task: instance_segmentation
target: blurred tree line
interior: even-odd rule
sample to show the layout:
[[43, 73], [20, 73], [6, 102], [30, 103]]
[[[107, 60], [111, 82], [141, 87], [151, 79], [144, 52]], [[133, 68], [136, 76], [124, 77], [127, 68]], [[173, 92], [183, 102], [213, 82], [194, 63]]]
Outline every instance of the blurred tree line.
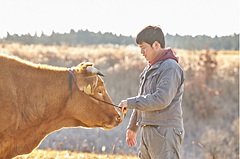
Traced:
[[[69, 33], [55, 33], [54, 30], [50, 36], [46, 35], [42, 32], [41, 36], [27, 34], [18, 36], [20, 35], [15, 34], [11, 35], [8, 32], [6, 37], [0, 40], [8, 42], [18, 42], [22, 44], [32, 44], [55, 45], [63, 45], [63, 44], [71, 46], [75, 46], [81, 44], [85, 45], [98, 44], [111, 44], [126, 45], [135, 44], [135, 37], [129, 36], [118, 35], [107, 32], [105, 33], [98, 32], [98, 33], [91, 32], [87, 30], [82, 30], [74, 31], [72, 28]], [[166, 34], [166, 38], [167, 46], [169, 47], [182, 49], [193, 50], [200, 50], [208, 48], [211, 48], [215, 50], [239, 50], [239, 34], [234, 33], [233, 35], [225, 36], [220, 37], [216, 36], [213, 38], [209, 36], [203, 35], [196, 36], [194, 37], [189, 35], [185, 36], [178, 35], [178, 34], [174, 35]]]

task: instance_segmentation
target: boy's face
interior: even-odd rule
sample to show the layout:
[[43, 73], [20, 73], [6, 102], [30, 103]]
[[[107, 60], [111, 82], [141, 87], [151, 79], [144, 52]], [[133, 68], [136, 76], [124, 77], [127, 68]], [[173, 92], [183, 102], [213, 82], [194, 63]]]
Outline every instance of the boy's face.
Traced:
[[156, 49], [153, 45], [153, 47], [149, 44], [145, 42], [143, 42], [139, 45], [137, 46], [139, 46], [141, 50], [141, 54], [145, 57], [147, 61], [151, 62], [155, 59], [158, 54]]

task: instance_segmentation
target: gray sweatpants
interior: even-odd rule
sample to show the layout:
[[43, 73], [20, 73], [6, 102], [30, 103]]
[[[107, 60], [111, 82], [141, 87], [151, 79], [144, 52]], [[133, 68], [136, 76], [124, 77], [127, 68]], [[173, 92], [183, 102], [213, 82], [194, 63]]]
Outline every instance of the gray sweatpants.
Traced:
[[184, 129], [180, 128], [169, 127], [153, 126], [142, 126], [141, 129], [140, 137], [141, 137], [139, 157], [142, 159], [180, 159], [180, 149], [181, 145], [184, 135]]

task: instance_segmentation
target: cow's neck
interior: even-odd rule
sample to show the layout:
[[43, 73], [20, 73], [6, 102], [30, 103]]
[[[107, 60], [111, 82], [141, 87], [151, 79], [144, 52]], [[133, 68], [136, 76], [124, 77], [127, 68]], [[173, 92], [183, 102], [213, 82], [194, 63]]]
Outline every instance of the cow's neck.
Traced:
[[16, 97], [18, 104], [15, 106], [18, 107], [16, 114], [20, 114], [16, 118], [22, 128], [25, 124], [27, 128], [30, 123], [36, 123], [44, 121], [49, 121], [57, 116], [59, 116], [64, 107], [67, 100], [70, 96], [71, 92], [69, 91], [68, 78], [69, 74], [67, 69], [63, 70], [56, 70], [40, 69], [36, 68], [34, 69], [30, 68], [25, 71], [23, 80], [17, 76], [19, 76], [18, 72], [16, 72], [15, 84], [17, 89], [16, 90]]
[[[44, 122], [48, 123], [54, 121], [61, 120], [60, 118], [62, 115], [62, 110], [63, 112], [66, 105], [67, 100], [71, 97], [71, 93], [69, 89], [69, 85], [68, 80], [69, 74], [67, 70], [48, 70], [40, 69], [34, 70], [29, 70], [29, 72], [25, 75], [28, 77], [25, 81], [25, 88], [29, 91], [23, 92], [19, 92], [16, 94], [20, 95], [19, 99], [23, 99], [21, 103], [18, 104], [23, 106], [20, 111], [22, 112], [16, 112], [20, 115], [16, 118], [20, 120], [17, 126], [21, 126], [17, 129], [28, 129], [32, 127], [38, 127], [38, 125], [42, 125]], [[65, 125], [61, 125], [61, 122], [53, 124], [51, 128], [47, 128], [50, 130], [57, 129]], [[28, 99], [24, 100], [24, 97], [28, 97]], [[31, 103], [26, 102], [30, 101]]]

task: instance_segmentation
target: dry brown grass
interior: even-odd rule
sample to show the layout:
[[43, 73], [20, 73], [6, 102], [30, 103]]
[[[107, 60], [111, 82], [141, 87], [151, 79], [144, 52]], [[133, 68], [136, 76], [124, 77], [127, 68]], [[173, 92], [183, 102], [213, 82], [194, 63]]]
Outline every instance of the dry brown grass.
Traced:
[[19, 157], [14, 158], [17, 159], [65, 159], [63, 158], [68, 159], [135, 159], [139, 158], [135, 156], [119, 155], [102, 154], [86, 153], [82, 153], [67, 151], [48, 150], [34, 150], [33, 152], [28, 155], [24, 155]]

